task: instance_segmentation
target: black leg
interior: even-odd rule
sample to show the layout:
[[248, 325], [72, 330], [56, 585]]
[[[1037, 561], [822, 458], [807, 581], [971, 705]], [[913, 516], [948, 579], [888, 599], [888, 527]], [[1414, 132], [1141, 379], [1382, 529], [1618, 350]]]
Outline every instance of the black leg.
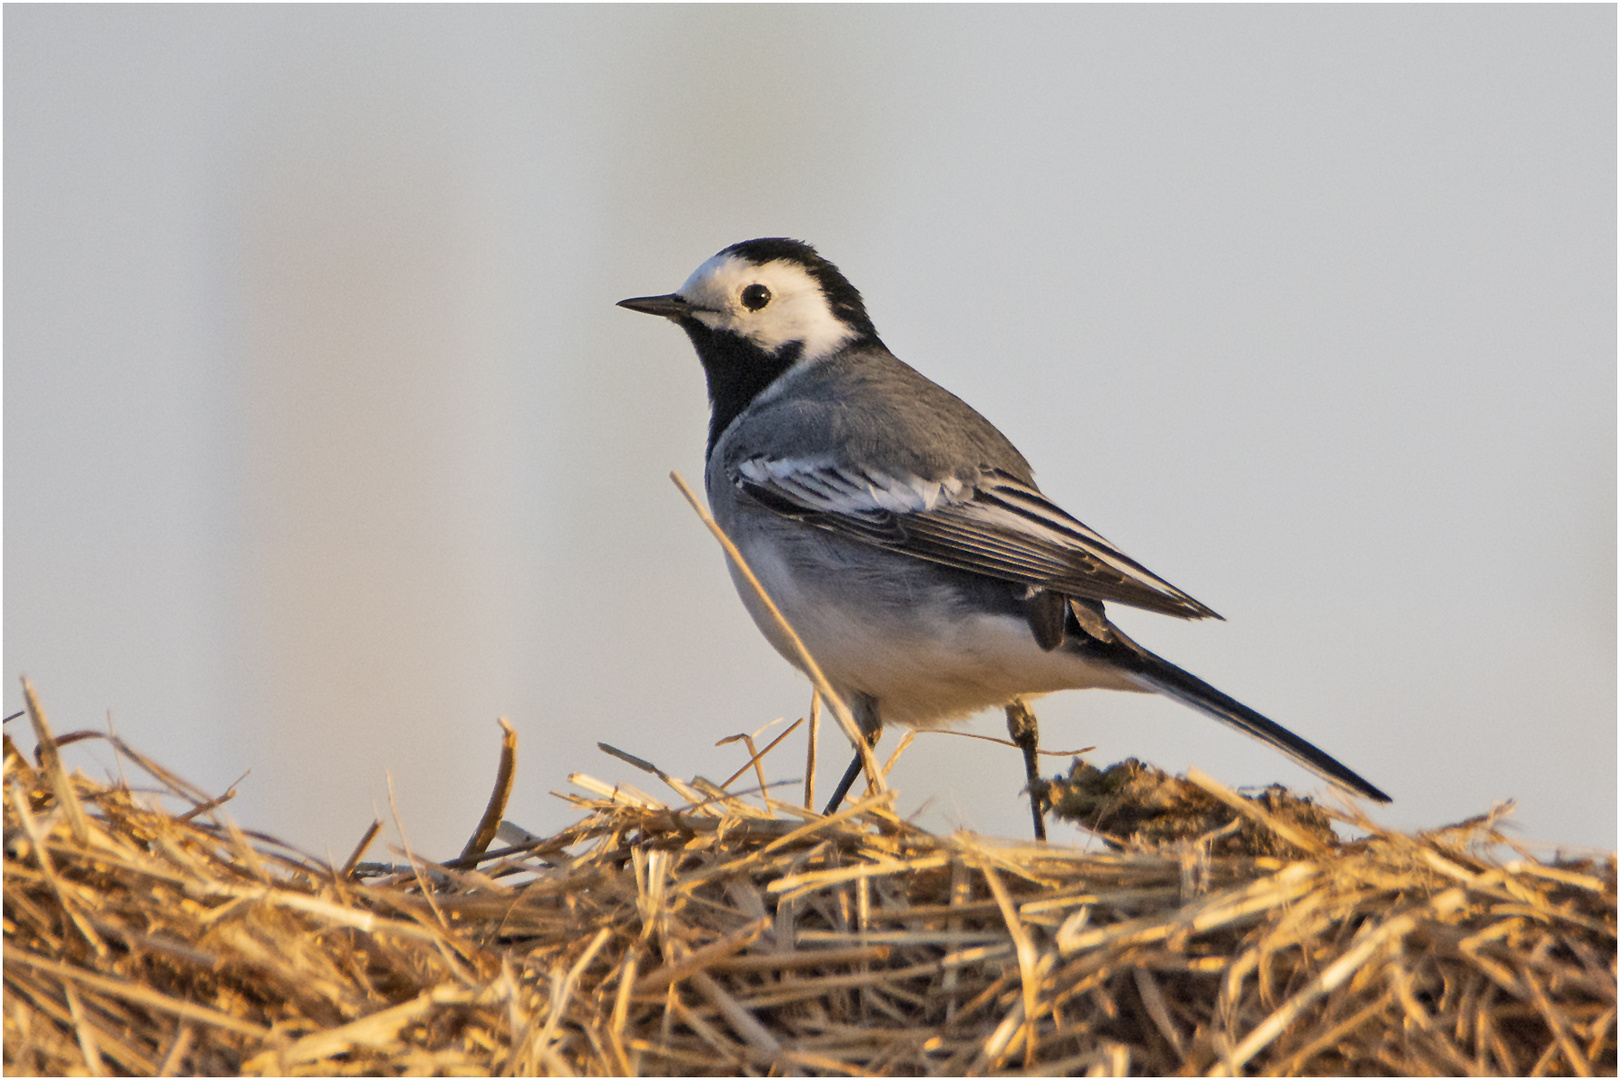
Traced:
[[[831, 797], [822, 815], [830, 815], [836, 812], [853, 784], [862, 771], [862, 754], [857, 751], [852, 762]], [[875, 748], [881, 733], [881, 728], [865, 735], [869, 747]]]
[[1020, 699], [1015, 698], [1006, 708], [1008, 728], [1011, 739], [1022, 751], [1024, 756], [1036, 839], [1043, 842], [1047, 839], [1044, 821], [1045, 797], [1045, 784], [1040, 777], [1037, 757], [1039, 736], [1036, 717]]

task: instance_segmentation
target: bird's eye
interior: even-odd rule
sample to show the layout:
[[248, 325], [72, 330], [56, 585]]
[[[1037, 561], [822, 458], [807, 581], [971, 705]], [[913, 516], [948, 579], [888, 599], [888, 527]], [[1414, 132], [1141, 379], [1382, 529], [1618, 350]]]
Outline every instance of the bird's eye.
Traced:
[[762, 284], [755, 283], [748, 286], [742, 290], [740, 299], [743, 305], [751, 311], [758, 311], [768, 304], [771, 298], [770, 290]]

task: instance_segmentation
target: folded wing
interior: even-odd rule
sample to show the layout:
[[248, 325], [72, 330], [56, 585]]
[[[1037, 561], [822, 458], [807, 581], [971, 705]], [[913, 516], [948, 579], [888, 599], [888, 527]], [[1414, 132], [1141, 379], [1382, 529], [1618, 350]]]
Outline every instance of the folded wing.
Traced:
[[1213, 610], [1152, 573], [1046, 499], [1038, 490], [997, 469], [937, 481], [852, 468], [833, 461], [756, 456], [738, 462], [731, 474], [739, 489], [773, 511], [825, 530], [922, 559], [1073, 597], [1109, 601], [1189, 619], [1219, 617]]

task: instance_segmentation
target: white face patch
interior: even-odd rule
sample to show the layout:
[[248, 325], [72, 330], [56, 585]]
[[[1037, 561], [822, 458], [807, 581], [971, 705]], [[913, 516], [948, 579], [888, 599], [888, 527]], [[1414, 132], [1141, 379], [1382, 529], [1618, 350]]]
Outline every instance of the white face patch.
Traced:
[[[794, 342], [803, 342], [801, 361], [812, 361], [830, 354], [856, 336], [856, 330], [834, 315], [817, 279], [796, 263], [778, 259], [759, 266], [735, 254], [721, 254], [710, 259], [697, 269], [676, 294], [697, 308], [692, 316], [711, 329], [738, 334], [771, 353]], [[769, 301], [753, 311], [743, 301], [744, 290], [757, 285], [769, 291]]]

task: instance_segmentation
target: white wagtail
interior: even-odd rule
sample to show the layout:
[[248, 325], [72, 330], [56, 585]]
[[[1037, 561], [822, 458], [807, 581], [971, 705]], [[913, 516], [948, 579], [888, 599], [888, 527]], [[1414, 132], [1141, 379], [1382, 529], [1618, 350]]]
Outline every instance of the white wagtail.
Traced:
[[[1282, 751], [1337, 785], [1382, 803], [1386, 794], [1311, 744], [1130, 640], [1105, 616], [1105, 601], [1189, 619], [1221, 616], [1151, 572], [1040, 494], [1027, 461], [997, 429], [965, 403], [893, 356], [880, 340], [856, 289], [810, 245], [781, 237], [735, 243], [702, 264], [675, 293], [622, 300], [619, 306], [671, 319], [687, 333], [705, 370], [711, 409], [705, 484], [712, 510], [873, 744], [885, 723], [933, 727], [989, 707], [1005, 707], [1013, 739], [1024, 751], [1037, 837], [1045, 837], [1035, 722], [1020, 699], [1053, 691], [1091, 687], [1164, 693]], [[799, 662], [754, 594], [733, 568], [734, 583], [759, 628], [786, 659]], [[858, 752], [825, 812], [836, 810], [861, 769]]]

